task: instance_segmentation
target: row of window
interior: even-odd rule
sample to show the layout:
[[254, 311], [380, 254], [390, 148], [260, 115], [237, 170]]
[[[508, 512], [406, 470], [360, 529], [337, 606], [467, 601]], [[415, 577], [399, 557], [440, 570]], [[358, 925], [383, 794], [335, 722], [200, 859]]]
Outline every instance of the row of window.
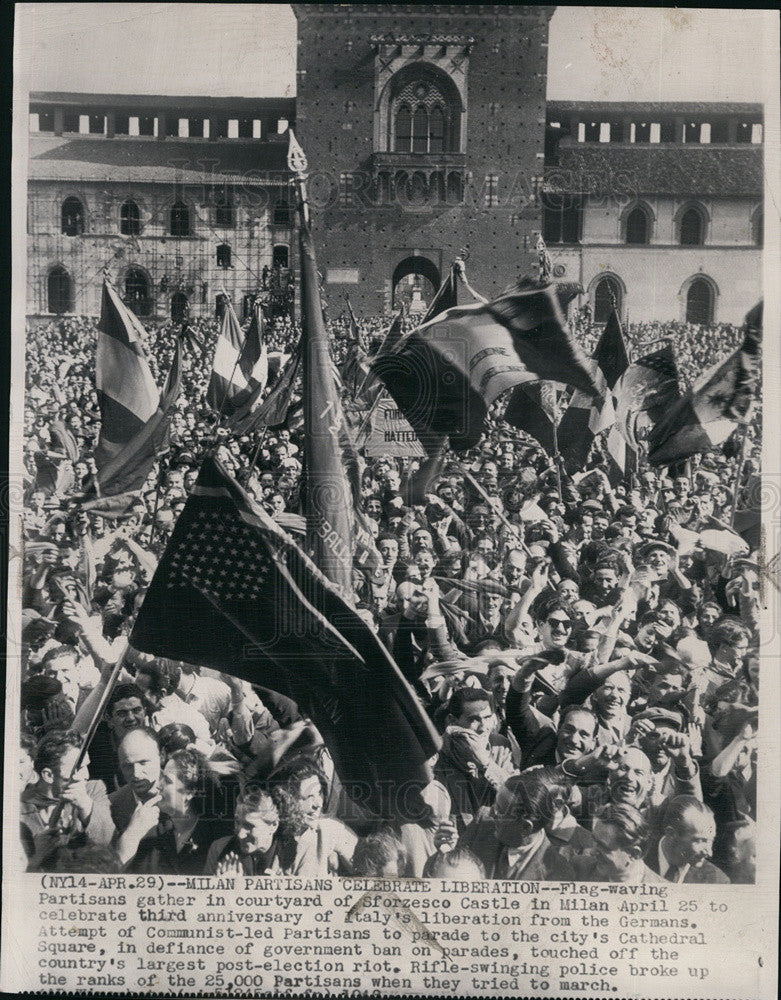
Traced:
[[[564, 199], [543, 194], [543, 237], [546, 243], [577, 243], [581, 241], [583, 208], [579, 199], [568, 197]], [[706, 242], [708, 216], [704, 208], [693, 203], [683, 211], [677, 222], [676, 240], [680, 246], [703, 246]], [[654, 217], [651, 208], [639, 202], [626, 214], [622, 222], [622, 241], [628, 245], [649, 245], [652, 238]], [[761, 209], [757, 209], [751, 219], [752, 242], [759, 247], [763, 242], [763, 214]]]
[[[79, 236], [85, 233], [85, 211], [81, 201], [77, 197], [71, 196], [63, 201], [61, 208], [61, 233], [68, 236]], [[168, 230], [171, 236], [182, 238], [193, 235], [193, 222], [189, 208], [183, 201], [176, 201], [170, 210], [168, 217]], [[137, 236], [143, 231], [139, 206], [132, 199], [128, 199], [120, 206], [119, 230], [122, 235]], [[236, 223], [234, 206], [228, 198], [215, 200], [214, 225], [223, 228], [233, 228]], [[291, 225], [291, 212], [288, 202], [278, 201], [273, 208], [272, 221], [274, 225], [287, 226]]]
[[[288, 120], [283, 118], [269, 120], [253, 118], [227, 119], [223, 118], [163, 116], [115, 114], [113, 125], [114, 135], [151, 137], [159, 135], [163, 130], [166, 137], [177, 138], [226, 138], [255, 139], [285, 132], [289, 125]], [[67, 134], [104, 135], [108, 133], [108, 118], [102, 114], [93, 115], [65, 112], [63, 116], [62, 131]], [[55, 131], [55, 116], [53, 112], [40, 112], [30, 114], [30, 132], [51, 133]]]
[[[696, 277], [689, 284], [686, 295], [685, 321], [693, 324], [710, 325], [714, 319], [715, 292], [713, 284], [704, 277]], [[606, 323], [611, 313], [614, 303], [619, 315], [623, 313], [623, 290], [618, 280], [607, 276], [599, 280], [594, 290], [593, 321], [600, 324]]]
[[[73, 308], [73, 282], [69, 273], [63, 266], [57, 265], [50, 270], [47, 279], [47, 302], [48, 312], [58, 314], [70, 312]], [[131, 267], [126, 272], [124, 282], [124, 301], [139, 315], [148, 315], [152, 309], [152, 297], [150, 293], [150, 280], [145, 271], [140, 268]], [[274, 271], [287, 269], [290, 263], [288, 246], [281, 244], [274, 247], [272, 257], [272, 267]], [[218, 267], [231, 268], [231, 247], [226, 244], [220, 244], [216, 251]], [[174, 315], [174, 301], [178, 301], [177, 296], [183, 297], [186, 305], [188, 299], [182, 293], [173, 293], [171, 313], [173, 319], [182, 318]], [[166, 290], [162, 280], [159, 289], [162, 294]]]
[[[751, 122], [736, 122], [731, 129], [727, 121], [701, 122], [684, 122], [679, 125], [675, 120], [669, 119], [660, 122], [646, 121], [582, 121], [577, 124], [577, 143], [601, 143], [666, 144], [680, 142], [687, 144], [725, 144], [732, 141], [739, 144], [761, 144], [763, 140], [763, 127], [761, 123]], [[563, 128], [559, 121], [551, 121], [549, 126], [554, 136]]]

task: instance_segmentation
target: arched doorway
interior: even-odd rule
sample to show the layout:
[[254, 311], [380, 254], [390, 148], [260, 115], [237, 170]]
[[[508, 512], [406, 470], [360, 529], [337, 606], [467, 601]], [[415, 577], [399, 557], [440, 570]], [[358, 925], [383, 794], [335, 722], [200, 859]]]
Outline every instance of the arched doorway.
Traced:
[[171, 318], [172, 322], [182, 322], [187, 318], [189, 311], [189, 303], [187, 295], [182, 292], [175, 292], [171, 298], [170, 307]]
[[701, 325], [709, 325], [713, 322], [714, 306], [714, 293], [711, 284], [703, 278], [695, 278], [688, 287], [686, 302], [686, 322]]
[[613, 307], [612, 301], [614, 297], [619, 317], [622, 311], [622, 290], [618, 281], [613, 277], [606, 276], [600, 279], [594, 290], [593, 319], [594, 323], [601, 324], [608, 322]]
[[58, 314], [69, 312], [71, 308], [71, 279], [66, 269], [61, 266], [54, 266], [49, 273], [47, 281], [47, 296], [48, 312]]
[[441, 281], [440, 272], [436, 265], [425, 256], [411, 255], [400, 262], [394, 270], [392, 280], [393, 289], [392, 306], [396, 310], [402, 301], [406, 303], [411, 313], [424, 313], [439, 288]]
[[139, 268], [129, 268], [125, 277], [125, 302], [134, 313], [139, 316], [149, 316], [151, 305], [149, 294], [149, 281], [145, 272]]

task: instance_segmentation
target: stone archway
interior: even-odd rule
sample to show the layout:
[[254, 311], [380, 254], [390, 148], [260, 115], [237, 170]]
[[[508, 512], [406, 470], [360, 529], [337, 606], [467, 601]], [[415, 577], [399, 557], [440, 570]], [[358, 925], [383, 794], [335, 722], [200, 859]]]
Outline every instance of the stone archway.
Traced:
[[[398, 309], [400, 298], [408, 299], [411, 312], [425, 313], [427, 307], [440, 287], [441, 278], [439, 269], [429, 258], [415, 254], [406, 257], [396, 265], [392, 278], [392, 309]], [[403, 281], [404, 287], [398, 288]], [[418, 301], [422, 304], [416, 308]], [[405, 281], [411, 277], [413, 281]]]

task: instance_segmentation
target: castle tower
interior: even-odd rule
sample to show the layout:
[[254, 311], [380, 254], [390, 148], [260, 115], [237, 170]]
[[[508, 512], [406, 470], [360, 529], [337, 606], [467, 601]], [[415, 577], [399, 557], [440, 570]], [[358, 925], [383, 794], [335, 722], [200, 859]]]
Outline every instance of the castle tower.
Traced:
[[410, 301], [431, 297], [449, 263], [465, 245], [471, 252], [467, 273], [474, 287], [490, 298], [534, 264], [535, 232], [541, 229], [540, 197], [543, 170], [548, 23], [554, 6], [342, 4], [293, 4], [298, 23], [297, 133], [310, 163], [309, 190], [320, 266], [328, 299], [334, 309], [345, 291], [364, 316], [397, 306], [403, 295]]

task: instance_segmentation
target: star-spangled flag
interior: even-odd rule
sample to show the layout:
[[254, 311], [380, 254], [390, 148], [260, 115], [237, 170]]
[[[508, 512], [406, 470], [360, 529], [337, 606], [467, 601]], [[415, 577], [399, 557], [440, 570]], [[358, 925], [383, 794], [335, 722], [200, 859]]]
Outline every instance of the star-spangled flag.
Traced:
[[244, 421], [257, 406], [268, 378], [268, 361], [266, 345], [263, 340], [262, 315], [259, 306], [254, 307], [250, 326], [245, 337], [231, 303], [227, 300], [215, 352], [211, 377], [206, 396], [209, 405], [229, 420]]
[[101, 417], [100, 435], [94, 458], [99, 469], [119, 452], [143, 427], [156, 411], [159, 403], [159, 391], [151, 372], [144, 349], [145, 330], [135, 315], [126, 307], [113, 287], [105, 279], [103, 283], [101, 314], [98, 326], [95, 381]]
[[401, 818], [410, 786], [423, 787], [432, 777], [426, 761], [439, 749], [439, 738], [408, 682], [382, 643], [307, 556], [211, 456], [204, 463], [151, 582], [130, 637], [130, 646], [140, 651], [213, 668], [290, 695], [313, 720], [323, 736], [345, 789], [362, 806], [385, 818]]
[[577, 391], [573, 395], [558, 428], [559, 449], [566, 470], [572, 474], [584, 468], [592, 443], [597, 435], [613, 425], [615, 418], [611, 390], [629, 365], [629, 361], [618, 313], [613, 308], [591, 359], [591, 372], [598, 388], [597, 396]]
[[746, 317], [743, 343], [739, 349], [704, 373], [678, 403], [657, 419], [649, 434], [649, 462], [655, 465], [668, 464], [708, 450], [726, 441], [740, 423], [750, 420], [761, 366], [762, 307], [760, 302]]
[[452, 448], [466, 451], [480, 440], [489, 406], [504, 392], [524, 382], [547, 379], [570, 385], [591, 395], [598, 392], [585, 357], [570, 336], [554, 286], [519, 286], [492, 302], [456, 307], [406, 335], [389, 355], [374, 359], [372, 367], [424, 444], [433, 435], [448, 434]]

